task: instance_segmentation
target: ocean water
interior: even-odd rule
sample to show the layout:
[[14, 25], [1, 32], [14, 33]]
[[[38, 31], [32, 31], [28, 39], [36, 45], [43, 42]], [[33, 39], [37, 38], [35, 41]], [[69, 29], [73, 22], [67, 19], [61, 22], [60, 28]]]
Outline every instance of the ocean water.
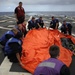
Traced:
[[[26, 15], [47, 15], [60, 16], [64, 16], [75, 17], [75, 12], [26, 12]], [[13, 15], [14, 15], [14, 12], [0, 12], [0, 16], [6, 15], [10, 15], [8, 16]]]

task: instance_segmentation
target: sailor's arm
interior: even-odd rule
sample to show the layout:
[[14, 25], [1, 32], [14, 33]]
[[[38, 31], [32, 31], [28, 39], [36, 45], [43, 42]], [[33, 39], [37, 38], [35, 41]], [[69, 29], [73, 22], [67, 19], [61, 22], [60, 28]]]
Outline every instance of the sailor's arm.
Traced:
[[16, 20], [17, 21], [18, 21], [17, 16], [17, 11], [18, 13], [17, 8], [16, 6], [14, 13]]

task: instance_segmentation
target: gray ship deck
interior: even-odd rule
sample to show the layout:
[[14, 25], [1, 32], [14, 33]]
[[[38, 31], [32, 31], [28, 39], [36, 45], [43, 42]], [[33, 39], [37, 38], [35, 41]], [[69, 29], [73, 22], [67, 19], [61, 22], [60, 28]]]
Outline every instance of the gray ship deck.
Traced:
[[[14, 63], [8, 62], [10, 61], [6, 58], [8, 57], [5, 57], [2, 51], [1, 45], [0, 47], [0, 75], [32, 75], [26, 70], [25, 70], [22, 68], [21, 67], [18, 63]], [[0, 16], [0, 36], [4, 35], [2, 34], [4, 33], [8, 30], [12, 28], [13, 26], [14, 28], [15, 23], [16, 25], [15, 18], [12, 16]], [[75, 56], [72, 56], [72, 60], [73, 59], [71, 64], [69, 68], [70, 68], [71, 75], [75, 75], [75, 70], [74, 72], [75, 68]], [[49, 23], [51, 19], [50, 16], [46, 16], [42, 15], [45, 23], [45, 26], [46, 24], [48, 28], [49, 24]], [[75, 23], [71, 24], [73, 25], [73, 35], [75, 33], [74, 24]], [[59, 17], [58, 17], [60, 21], [61, 23], [64, 18], [60, 17]], [[26, 20], [27, 22], [30, 16], [26, 15]], [[73, 21], [74, 23], [74, 20], [68, 19], [66, 19], [72, 23]], [[37, 15], [35, 15], [35, 17], [40, 17]]]

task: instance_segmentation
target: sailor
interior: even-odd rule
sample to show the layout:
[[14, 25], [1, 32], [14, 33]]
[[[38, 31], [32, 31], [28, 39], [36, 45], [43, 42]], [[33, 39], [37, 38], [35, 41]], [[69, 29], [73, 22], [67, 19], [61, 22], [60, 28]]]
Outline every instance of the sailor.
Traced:
[[72, 25], [70, 23], [66, 23], [66, 20], [64, 20], [62, 25], [61, 28], [61, 32], [65, 34], [69, 33], [67, 34], [71, 35], [72, 29]]
[[21, 2], [19, 2], [19, 6], [16, 7], [14, 12], [15, 14], [15, 15], [17, 22], [20, 21], [25, 20], [25, 11], [23, 7], [22, 6], [23, 3]]
[[43, 19], [42, 21], [42, 17], [38, 17], [40, 18], [36, 20], [36, 23], [39, 25], [37, 26], [43, 28], [44, 24]]
[[13, 37], [17, 34], [18, 30], [16, 28], [12, 28], [14, 29], [10, 30], [3, 34], [3, 35], [0, 39], [0, 44], [3, 46], [5, 46], [6, 42], [12, 37]]
[[36, 28], [37, 28], [37, 24], [35, 20], [35, 17], [31, 17], [33, 18], [28, 22], [28, 29], [30, 30]]
[[67, 26], [68, 26], [68, 34], [71, 35], [72, 33], [72, 26], [69, 22]]
[[60, 56], [60, 51], [58, 46], [54, 45], [52, 45], [49, 50], [49, 53], [51, 56], [52, 57], [40, 63], [37, 67], [34, 72], [34, 75], [70, 75], [70, 73], [69, 69], [62, 61], [58, 60], [59, 54]]
[[59, 24], [59, 20], [57, 18], [56, 20], [54, 16], [52, 16], [52, 21], [50, 23], [50, 28], [57, 29], [58, 29]]
[[23, 34], [20, 32], [18, 32], [15, 37], [10, 38], [7, 42], [5, 46], [4, 51], [8, 58], [10, 62], [14, 62], [14, 63], [18, 62], [21, 63], [21, 59], [20, 59], [22, 48], [22, 42]]
[[26, 29], [26, 25], [24, 21], [18, 21], [16, 26], [15, 26], [18, 30], [18, 31], [23, 33], [24, 35], [24, 37], [27, 33]]

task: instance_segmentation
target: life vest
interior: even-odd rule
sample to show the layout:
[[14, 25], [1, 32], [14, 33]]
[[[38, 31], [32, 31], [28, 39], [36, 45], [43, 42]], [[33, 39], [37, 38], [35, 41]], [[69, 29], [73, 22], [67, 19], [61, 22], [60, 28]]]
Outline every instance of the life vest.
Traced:
[[15, 34], [14, 35], [13, 31], [7, 31], [0, 39], [0, 41], [6, 41], [6, 43], [9, 39], [6, 38], [7, 33], [8, 34], [13, 36], [14, 38]]
[[68, 23], [64, 24], [66, 25], [62, 24], [61, 28], [64, 28], [62, 29], [68, 31]]
[[24, 13], [24, 8], [22, 6], [21, 9], [18, 5], [17, 10], [18, 11], [17, 14], [18, 19], [20, 17], [24, 17], [25, 11]]
[[26, 24], [22, 24], [22, 32], [24, 33], [26, 30]]
[[55, 19], [51, 21], [50, 26], [50, 27], [55, 29], [57, 21], [58, 22], [59, 22], [58, 19]]
[[35, 24], [36, 22], [35, 20], [34, 23], [31, 19], [30, 22], [31, 24]]
[[43, 29], [44, 22], [43, 24], [43, 20], [38, 19], [37, 18], [36, 23], [40, 23], [39, 24]]
[[18, 45], [22, 45], [22, 41], [13, 37], [9, 39], [6, 44], [5, 47], [4, 52], [5, 50], [5, 54], [9, 54], [13, 51], [12, 50], [9, 46], [8, 44], [11, 43], [15, 43], [13, 42], [20, 44]]
[[39, 23], [43, 23], [43, 20], [37, 19], [38, 24]]
[[54, 58], [49, 58], [51, 59], [46, 60], [39, 64], [37, 68], [35, 69], [34, 74], [35, 75], [42, 75], [40, 74], [45, 75], [60, 75], [60, 71], [62, 67], [64, 64], [60, 61], [59, 60]]
[[36, 27], [36, 21], [33, 22], [31, 19], [28, 23], [29, 23], [28, 26], [28, 28], [29, 30]]

